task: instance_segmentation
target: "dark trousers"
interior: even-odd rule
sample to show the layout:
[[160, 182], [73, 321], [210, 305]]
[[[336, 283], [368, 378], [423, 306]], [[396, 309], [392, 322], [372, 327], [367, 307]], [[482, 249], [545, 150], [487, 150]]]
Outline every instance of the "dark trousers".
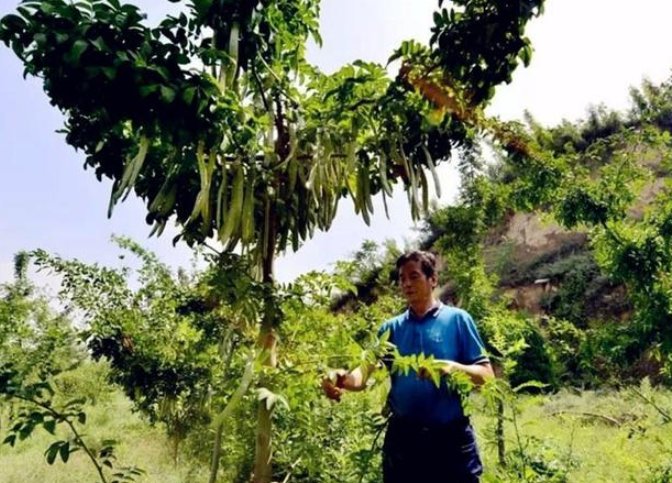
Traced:
[[482, 470], [482, 466], [472, 426], [466, 418], [458, 422], [439, 426], [424, 426], [393, 417], [390, 421], [383, 447], [383, 467], [384, 483], [478, 483]]

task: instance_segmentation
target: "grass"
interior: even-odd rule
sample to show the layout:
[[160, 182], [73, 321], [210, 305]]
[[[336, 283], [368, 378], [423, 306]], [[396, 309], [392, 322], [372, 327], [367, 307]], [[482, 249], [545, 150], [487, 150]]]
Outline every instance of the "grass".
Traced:
[[[474, 418], [486, 468], [483, 482], [530, 481], [606, 482], [627, 482], [670, 481], [654, 478], [656, 471], [672, 461], [672, 424], [652, 405], [646, 402], [631, 389], [618, 391], [573, 393], [566, 390], [554, 395], [520, 397], [518, 404], [519, 414], [517, 419], [520, 436], [520, 447], [511, 420], [505, 427], [507, 452], [511, 457], [519, 447], [526, 456], [526, 465], [518, 468], [546, 468], [547, 476], [540, 478], [529, 471], [526, 477], [513, 471], [511, 462], [507, 473], [496, 465], [496, 448], [492, 436], [493, 417], [485, 415], [477, 400]], [[170, 444], [161, 427], [152, 427], [131, 410], [131, 404], [119, 391], [113, 393], [87, 409], [86, 439], [94, 446], [104, 439], [120, 440], [117, 452], [119, 466], [137, 465], [147, 472], [139, 482], [188, 483], [207, 481], [207, 456], [200, 461], [183, 455], [176, 465], [172, 461]], [[34, 435], [14, 447], [0, 446], [0, 482], [5, 483], [91, 483], [98, 481], [94, 468], [82, 452], [75, 453], [67, 464], [58, 461], [51, 467], [45, 462], [44, 451], [56, 438], [38, 429]], [[651, 399], [664, 414], [672, 415], [672, 392], [652, 389], [645, 385], [635, 389]], [[6, 406], [1, 412], [0, 439], [5, 437], [8, 410]], [[68, 438], [64, 430], [57, 437]]]
[[[584, 392], [577, 394], [565, 391], [549, 396], [530, 396], [521, 398], [518, 425], [521, 441], [519, 445], [512, 422], [506, 424], [507, 449], [510, 453], [521, 447], [531, 463], [549, 469], [546, 479], [536, 480], [530, 476], [529, 481], [607, 482], [625, 482], [672, 481], [656, 479], [656, 474], [672, 462], [672, 423], [655, 408], [635, 393], [634, 389], [650, 398], [667, 416], [672, 416], [672, 392], [653, 390], [646, 386], [607, 392]], [[493, 420], [478, 415], [474, 420], [479, 430], [487, 471], [484, 481], [503, 481], [505, 472], [498, 470], [496, 459], [496, 449], [488, 430]], [[549, 475], [555, 471], [555, 480]], [[509, 472], [507, 480], [513, 478]]]
[[[84, 440], [94, 449], [98, 449], [104, 439], [113, 439], [119, 442], [115, 450], [117, 466], [138, 466], [148, 473], [136, 481], [153, 482], [178, 483], [204, 480], [208, 468], [196, 469], [180, 460], [176, 466], [172, 460], [170, 444], [161, 427], [152, 427], [131, 410], [131, 404], [121, 392], [115, 392], [108, 400], [86, 409], [88, 419], [84, 433]], [[83, 452], [79, 451], [73, 454], [68, 462], [64, 464], [59, 459], [51, 466], [45, 461], [44, 452], [51, 443], [58, 439], [66, 439], [70, 436], [66, 430], [62, 428], [53, 436], [40, 429], [36, 430], [33, 435], [13, 448], [6, 445], [0, 446], [0, 482], [5, 483], [67, 483], [82, 482], [91, 483], [99, 481], [97, 473], [91, 462]], [[2, 420], [6, 424], [7, 419], [7, 409]], [[0, 437], [4, 439], [4, 425]]]

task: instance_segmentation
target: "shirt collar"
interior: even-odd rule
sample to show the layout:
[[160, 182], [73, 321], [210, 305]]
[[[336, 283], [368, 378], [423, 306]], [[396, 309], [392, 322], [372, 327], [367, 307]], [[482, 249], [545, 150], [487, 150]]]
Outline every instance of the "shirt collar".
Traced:
[[416, 316], [416, 315], [409, 306], [407, 310], [406, 315], [407, 320], [415, 321], [416, 322], [420, 322], [428, 319], [437, 317], [442, 307], [443, 307], [443, 303], [438, 299], [427, 312], [421, 317]]

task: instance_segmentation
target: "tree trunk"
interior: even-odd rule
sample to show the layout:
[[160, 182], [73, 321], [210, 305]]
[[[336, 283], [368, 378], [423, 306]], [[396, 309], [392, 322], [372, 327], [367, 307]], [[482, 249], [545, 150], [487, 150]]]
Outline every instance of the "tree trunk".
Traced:
[[[264, 352], [264, 364], [271, 367], [277, 367], [277, 343], [276, 328], [279, 309], [274, 295], [274, 276], [273, 272], [274, 266], [276, 227], [274, 203], [267, 198], [267, 205], [266, 216], [268, 217], [266, 239], [262, 264], [262, 271], [263, 283], [269, 288], [264, 305], [264, 315], [257, 344]], [[271, 409], [267, 408], [266, 401], [261, 400], [258, 407], [258, 420], [255, 449], [255, 457], [252, 483], [270, 483], [272, 478], [272, 432]]]
[[[272, 467], [271, 463], [272, 453], [272, 446], [271, 433], [272, 429], [271, 410], [267, 408], [266, 401], [260, 401], [258, 408], [258, 421], [255, 450], [255, 460], [253, 478], [253, 483], [270, 483], [272, 476]], [[262, 326], [259, 340], [260, 346], [268, 353], [265, 364], [271, 367], [276, 367], [277, 363], [276, 348], [276, 338], [274, 328], [264, 323]]]
[[210, 474], [209, 483], [214, 483], [216, 482], [219, 465], [219, 461], [221, 449], [221, 443], [224, 427], [224, 423], [222, 422], [217, 425], [216, 429], [215, 438], [211, 460], [211, 467]]
[[177, 467], [178, 463], [179, 447], [181, 438], [179, 433], [177, 433], [172, 436], [172, 458], [174, 467]]

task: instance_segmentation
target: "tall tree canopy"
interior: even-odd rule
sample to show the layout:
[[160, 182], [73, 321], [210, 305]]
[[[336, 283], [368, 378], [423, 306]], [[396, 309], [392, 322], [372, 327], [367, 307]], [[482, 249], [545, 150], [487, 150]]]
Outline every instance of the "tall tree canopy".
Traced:
[[[232, 248], [241, 243], [255, 252], [270, 244], [283, 251], [291, 241], [294, 249], [316, 228], [328, 230], [340, 198], [350, 195], [366, 220], [372, 210], [370, 196], [379, 192], [390, 194], [390, 183], [401, 178], [409, 187], [409, 195], [416, 217], [427, 182], [421, 167], [433, 168], [433, 160], [447, 160], [454, 148], [470, 144], [475, 132], [460, 112], [478, 110], [493, 96], [495, 86], [509, 80], [519, 61], [529, 62], [531, 49], [523, 33], [526, 21], [539, 12], [542, 1], [459, 1], [435, 14], [430, 48], [408, 42], [393, 56], [405, 62], [397, 79], [389, 79], [382, 66], [359, 61], [329, 76], [322, 73], [305, 60], [305, 46], [309, 36], [319, 42], [317, 0], [247, 1], [197, 0], [187, 2], [186, 13], [164, 19], [157, 28], [146, 27], [138, 7], [113, 0], [70, 2], [63, 0], [25, 0], [13, 14], [3, 18], [0, 37], [25, 62], [26, 74], [41, 76], [52, 103], [66, 113], [67, 142], [86, 154], [86, 165], [93, 168], [98, 178], [108, 177], [115, 181], [109, 209], [132, 190], [147, 203], [147, 221], [160, 229], [173, 214], [183, 229], [182, 236], [191, 244], [214, 236]], [[435, 100], [416, 93], [414, 78], [435, 79], [441, 93], [454, 96], [455, 102], [445, 114], [437, 116]]]

